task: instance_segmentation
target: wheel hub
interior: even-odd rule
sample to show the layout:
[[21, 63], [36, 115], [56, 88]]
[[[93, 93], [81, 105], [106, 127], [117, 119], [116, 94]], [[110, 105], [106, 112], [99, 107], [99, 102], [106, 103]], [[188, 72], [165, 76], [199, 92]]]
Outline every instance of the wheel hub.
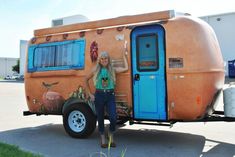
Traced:
[[68, 120], [69, 127], [75, 132], [79, 132], [83, 131], [86, 125], [86, 121], [85, 117], [83, 113], [77, 110], [74, 110], [76, 111], [72, 111], [69, 115]]

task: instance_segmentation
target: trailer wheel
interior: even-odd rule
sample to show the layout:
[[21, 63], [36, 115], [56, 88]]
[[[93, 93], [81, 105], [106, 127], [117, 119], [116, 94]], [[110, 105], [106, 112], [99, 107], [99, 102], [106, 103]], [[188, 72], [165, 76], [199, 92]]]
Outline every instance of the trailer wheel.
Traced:
[[63, 116], [63, 124], [66, 131], [71, 137], [80, 138], [85, 138], [92, 134], [96, 127], [96, 118], [94, 114], [90, 108], [87, 104], [73, 104], [65, 109]]

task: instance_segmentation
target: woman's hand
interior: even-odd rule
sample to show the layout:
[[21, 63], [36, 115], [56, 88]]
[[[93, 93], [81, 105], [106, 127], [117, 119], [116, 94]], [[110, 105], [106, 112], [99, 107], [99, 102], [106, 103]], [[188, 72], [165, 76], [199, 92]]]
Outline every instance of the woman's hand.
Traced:
[[89, 96], [92, 102], [93, 100], [94, 102], [95, 98], [94, 95], [90, 93], [89, 92]]
[[93, 76], [95, 69], [93, 69], [90, 71], [91, 72], [86, 75], [84, 80], [85, 84], [85, 88], [88, 94], [88, 95], [93, 102], [95, 100], [94, 96], [91, 92], [89, 85], [89, 81]]

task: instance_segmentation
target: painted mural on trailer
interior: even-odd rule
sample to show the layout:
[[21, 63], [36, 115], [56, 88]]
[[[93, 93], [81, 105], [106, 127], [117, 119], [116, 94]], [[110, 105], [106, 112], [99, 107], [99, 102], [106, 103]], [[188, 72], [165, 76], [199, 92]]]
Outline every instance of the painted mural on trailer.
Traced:
[[[60, 81], [56, 81], [54, 82], [42, 82], [41, 85], [44, 91], [42, 95], [41, 96], [41, 101], [37, 100], [38, 99], [33, 99], [33, 104], [37, 104], [40, 106], [38, 112], [38, 113], [51, 114], [61, 114], [62, 112], [63, 104], [67, 101], [71, 99], [78, 99], [81, 103], [81, 101], [86, 103], [87, 104], [91, 107], [93, 111], [95, 111], [94, 102], [92, 102], [86, 93], [84, 87], [80, 85], [77, 86], [77, 88], [69, 93], [68, 94], [66, 98], [60, 93], [58, 91], [54, 91], [53, 88], [56, 86], [63, 86], [58, 82]], [[131, 114], [132, 110], [127, 103], [127, 102], [120, 98], [120, 95], [116, 94], [116, 108], [117, 114], [118, 116], [127, 117], [131, 117]], [[93, 41], [90, 46], [90, 58], [93, 63], [97, 62], [98, 52], [98, 43], [95, 41]], [[120, 66], [122, 63], [121, 64], [119, 60], [112, 60], [113, 67], [114, 66]], [[59, 88], [62, 89], [64, 88]]]
[[[42, 88], [44, 88], [45, 92], [42, 94], [41, 101], [34, 102], [34, 104], [36, 104], [40, 106], [38, 111], [39, 113], [52, 114], [61, 114], [63, 106], [63, 105], [67, 100], [72, 99], [77, 99], [80, 101], [85, 102], [91, 107], [93, 111], [95, 111], [94, 102], [91, 101], [87, 95], [83, 86], [79, 85], [78, 85], [77, 89], [68, 94], [68, 98], [66, 100], [60, 93], [53, 90], [53, 87], [59, 85], [59, 82], [55, 82], [51, 83], [47, 82], [42, 82]], [[130, 117], [131, 115], [131, 108], [129, 107], [128, 106], [127, 102], [123, 101], [117, 101], [116, 104], [116, 109], [118, 116], [126, 117]], [[35, 101], [36, 101], [36, 99], [32, 99]]]

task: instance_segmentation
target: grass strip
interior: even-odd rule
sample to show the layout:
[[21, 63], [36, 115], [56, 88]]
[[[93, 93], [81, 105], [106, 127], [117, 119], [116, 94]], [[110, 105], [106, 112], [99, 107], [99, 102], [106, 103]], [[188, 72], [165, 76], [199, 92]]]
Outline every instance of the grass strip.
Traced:
[[20, 150], [18, 146], [12, 145], [7, 144], [0, 142], [0, 157], [42, 157], [44, 156], [37, 154], [39, 155], [31, 153], [26, 151]]

